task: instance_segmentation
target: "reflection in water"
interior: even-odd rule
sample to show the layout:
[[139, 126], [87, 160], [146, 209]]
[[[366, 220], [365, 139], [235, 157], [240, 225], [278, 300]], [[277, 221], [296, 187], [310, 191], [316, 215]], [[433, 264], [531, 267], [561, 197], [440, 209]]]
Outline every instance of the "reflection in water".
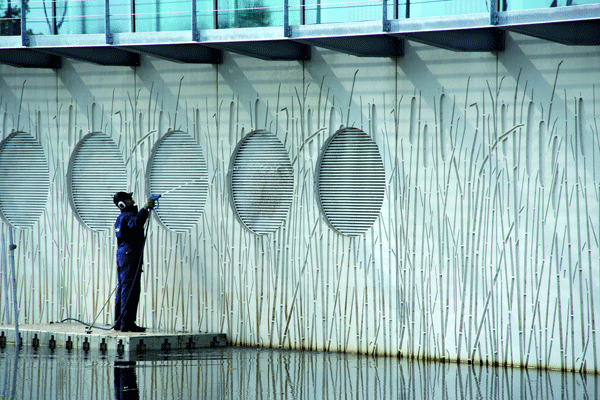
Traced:
[[85, 399], [229, 399], [233, 400], [262, 399], [434, 399], [438, 400], [453, 399], [598, 399], [600, 376], [545, 371], [434, 363], [390, 358], [375, 358], [342, 354], [241, 348], [202, 349], [196, 353], [156, 353], [137, 358], [135, 362], [127, 362], [111, 357], [57, 349], [53, 353], [49, 350], [24, 348], [17, 355], [14, 348], [0, 349], [0, 370], [3, 375], [1, 399], [41, 398], [46, 399], [80, 399], [85, 392]]
[[137, 384], [137, 379], [135, 369], [136, 362], [128, 362], [114, 361], [114, 378], [115, 396], [116, 400], [139, 400], [139, 392]]

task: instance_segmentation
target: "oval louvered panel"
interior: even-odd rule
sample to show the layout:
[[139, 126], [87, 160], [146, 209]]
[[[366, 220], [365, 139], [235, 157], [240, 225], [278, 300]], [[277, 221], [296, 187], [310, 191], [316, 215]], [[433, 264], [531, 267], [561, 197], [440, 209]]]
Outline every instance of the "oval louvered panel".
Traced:
[[112, 227], [120, 211], [114, 204], [112, 200], [114, 194], [119, 191], [127, 191], [127, 174], [122, 155], [114, 141], [103, 133], [96, 132], [87, 135], [78, 143], [71, 156], [68, 174], [68, 181], [71, 204], [81, 222], [94, 231], [103, 231]]
[[317, 166], [316, 181], [320, 207], [332, 227], [342, 234], [350, 236], [357, 236], [368, 230], [373, 224], [380, 212], [385, 192], [385, 172], [382, 160], [376, 143], [364, 132], [355, 128], [343, 128], [334, 134], [324, 146]]
[[232, 157], [228, 177], [232, 204], [238, 218], [245, 227], [259, 235], [269, 234], [277, 230], [287, 217], [292, 202], [294, 181], [292, 165], [285, 148], [279, 139], [273, 134], [264, 130], [257, 130], [248, 134], [238, 145]]
[[19, 228], [27, 228], [33, 226], [45, 209], [49, 193], [49, 168], [41, 145], [29, 134], [21, 132], [16, 132], [8, 136], [0, 145], [0, 210], [4, 219], [13, 226]]
[[152, 195], [162, 195], [156, 214], [161, 222], [168, 228], [176, 232], [187, 232], [195, 225], [202, 215], [206, 202], [208, 190], [208, 171], [206, 162], [201, 148], [195, 140], [185, 132], [173, 131], [164, 136], [154, 147], [148, 166], [147, 187]]

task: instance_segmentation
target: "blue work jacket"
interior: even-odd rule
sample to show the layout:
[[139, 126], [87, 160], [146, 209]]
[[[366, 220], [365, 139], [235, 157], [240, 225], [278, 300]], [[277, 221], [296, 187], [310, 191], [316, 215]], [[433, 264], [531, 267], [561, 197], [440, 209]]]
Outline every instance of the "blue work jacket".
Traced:
[[135, 205], [122, 210], [115, 223], [115, 233], [118, 245], [117, 254], [117, 264], [118, 268], [129, 267], [137, 267], [141, 258], [145, 238], [144, 235], [144, 225], [149, 215], [149, 211], [143, 208], [139, 211]]

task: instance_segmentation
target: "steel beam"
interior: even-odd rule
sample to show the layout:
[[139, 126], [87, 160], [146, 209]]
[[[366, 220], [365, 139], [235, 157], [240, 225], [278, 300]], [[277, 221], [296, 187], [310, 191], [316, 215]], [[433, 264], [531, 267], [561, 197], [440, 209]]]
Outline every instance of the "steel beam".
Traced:
[[383, 31], [381, 21], [371, 21], [369, 22], [353, 23], [351, 24], [345, 23], [310, 25], [300, 26], [293, 27], [292, 36], [298, 42], [360, 57], [397, 57], [403, 55], [404, 45], [404, 41], [400, 38], [389, 35]]
[[61, 67], [61, 58], [58, 56], [49, 54], [26, 48], [14, 48], [12, 49], [0, 49], [0, 64], [4, 64], [16, 67], [29, 68], [36, 68], [57, 69]]
[[505, 36], [502, 30], [494, 28], [482, 28], [478, 29], [470, 29], [451, 31], [432, 31], [413, 33], [408, 33], [398, 34], [397, 36], [410, 40], [445, 49], [454, 51], [471, 52], [492, 52], [504, 50], [505, 42]]
[[295, 40], [284, 37], [280, 27], [263, 27], [258, 28], [217, 29], [202, 31], [199, 39], [199, 43], [205, 46], [216, 49], [223, 50], [269, 61], [295, 60], [300, 61], [305, 60], [309, 60], [311, 56], [311, 51], [310, 46]]
[[381, 35], [372, 35], [345, 37], [332, 36], [328, 37], [318, 37], [298, 40], [302, 43], [360, 57], [396, 57], [403, 56], [404, 52], [404, 40], [393, 36], [380, 34]]
[[222, 61], [222, 51], [202, 45], [190, 43], [182, 43], [178, 44], [165, 44], [143, 45], [138, 45], [118, 47], [123, 50], [140, 54], [144, 54], [170, 61], [180, 63], [215, 64], [220, 64]]
[[233, 42], [217, 42], [203, 43], [207, 46], [216, 49], [223, 50], [243, 55], [268, 61], [297, 61], [310, 60], [311, 56], [311, 51], [310, 46], [296, 41], [285, 40], [273, 41], [255, 41]]
[[134, 67], [140, 65], [140, 56], [136, 53], [109, 46], [98, 46], [96, 47], [62, 47], [40, 48], [36, 48], [36, 51], [48, 54], [106, 66], [123, 66]]
[[454, 51], [477, 52], [490, 52], [503, 50], [505, 36], [500, 28], [490, 26], [490, 14], [473, 14], [449, 17], [434, 17], [392, 21], [390, 34], [397, 37], [426, 44], [437, 47]]
[[499, 26], [506, 31], [514, 32], [562, 44], [569, 45], [595, 46], [600, 45], [600, 4], [595, 5], [563, 7], [499, 13]]

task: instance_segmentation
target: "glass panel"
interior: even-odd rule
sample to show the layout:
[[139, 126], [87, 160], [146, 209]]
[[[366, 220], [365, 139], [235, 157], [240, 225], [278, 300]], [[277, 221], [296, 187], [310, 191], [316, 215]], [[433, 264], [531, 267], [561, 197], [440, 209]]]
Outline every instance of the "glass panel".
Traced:
[[[104, 0], [74, 0], [69, 1], [57, 1], [59, 7], [57, 11], [57, 25], [59, 34], [74, 34], [101, 33], [105, 33], [105, 4]], [[66, 6], [66, 11], [61, 13], [60, 9], [64, 10]]]
[[197, 25], [198, 29], [213, 29], [214, 27], [213, 21], [214, 13], [214, 0], [196, 0], [196, 10], [197, 12], [196, 17]]
[[191, 0], [135, 0], [135, 30], [139, 32], [170, 31], [176, 31], [191, 30]]
[[[330, 23], [335, 22], [348, 22], [374, 20], [380, 20], [383, 16], [382, 10], [383, 4], [382, 0], [306, 0], [306, 24]], [[482, 13], [489, 13], [488, 0], [401, 0], [388, 0], [388, 19], [403, 18], [413, 18]]]
[[20, 1], [2, 1], [0, 4], [0, 35], [4, 36], [11, 35], [21, 35], [21, 5]]
[[[364, 21], [371, 20], [382, 20], [382, 0], [307, 0], [305, 10], [306, 24]], [[393, 17], [389, 14], [388, 18]]]
[[557, 7], [571, 6], [595, 4], [600, 3], [600, 0], [500, 0], [500, 11], [509, 11], [516, 10], [533, 9]]
[[[42, 0], [32, 0], [27, 3], [28, 10], [26, 15], [27, 19], [27, 31], [33, 35], [52, 35], [52, 28], [54, 19], [52, 17], [52, 8], [51, 4], [48, 4]], [[57, 3], [53, 4], [58, 7]]]
[[427, 17], [470, 14], [485, 13], [490, 13], [489, 5], [491, 1], [481, 0], [403, 0], [399, 6], [400, 10], [399, 18], [412, 18]]
[[105, 0], [33, 0], [28, 2], [29, 11], [27, 14], [27, 30], [32, 34], [40, 35], [53, 34], [74, 34], [97, 33], [104, 33], [105, 29]]
[[289, 0], [288, 14], [289, 24], [292, 25], [299, 25], [303, 23], [302, 16], [304, 9], [302, 5], [302, 0]]
[[237, 28], [252, 27], [283, 26], [283, 1], [279, 0], [218, 0], [218, 28]]
[[126, 32], [131, 32], [131, 10], [132, 2], [129, 0], [110, 0], [110, 28], [111, 32], [117, 33]]

